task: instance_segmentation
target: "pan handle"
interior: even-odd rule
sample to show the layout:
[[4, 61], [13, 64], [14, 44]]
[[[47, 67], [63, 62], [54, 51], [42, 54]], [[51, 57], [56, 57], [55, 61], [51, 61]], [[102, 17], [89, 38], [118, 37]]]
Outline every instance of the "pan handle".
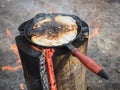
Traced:
[[78, 48], [76, 48], [70, 43], [66, 45], [68, 49], [72, 52], [72, 55], [76, 57], [89, 69], [96, 74], [98, 74], [102, 69], [103, 68], [99, 65], [93, 60], [89, 57], [81, 53]]

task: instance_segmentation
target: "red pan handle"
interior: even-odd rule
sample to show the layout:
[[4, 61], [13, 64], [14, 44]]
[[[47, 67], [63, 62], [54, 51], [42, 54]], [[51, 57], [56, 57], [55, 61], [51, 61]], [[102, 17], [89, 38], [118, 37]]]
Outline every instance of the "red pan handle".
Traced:
[[100, 73], [98, 72], [102, 70], [102, 67], [99, 65], [93, 60], [89, 57], [81, 53], [78, 48], [75, 48], [71, 43], [67, 45], [66, 45], [68, 49], [72, 52], [73, 56], [77, 57], [86, 67], [96, 74]]
[[78, 50], [80, 49], [75, 48], [72, 50], [72, 54], [78, 58], [86, 67], [96, 74], [100, 73], [98, 72], [102, 70], [102, 67], [99, 65], [93, 60], [87, 56], [83, 54]]

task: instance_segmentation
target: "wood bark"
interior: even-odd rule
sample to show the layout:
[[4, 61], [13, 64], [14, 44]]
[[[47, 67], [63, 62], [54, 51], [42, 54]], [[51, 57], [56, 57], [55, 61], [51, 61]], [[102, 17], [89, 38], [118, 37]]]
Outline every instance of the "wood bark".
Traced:
[[[57, 85], [57, 90], [87, 90], [86, 79], [86, 67], [75, 57], [70, 53], [72, 52], [67, 52], [69, 53], [65, 53], [62, 55], [57, 56], [53, 59], [54, 61], [55, 74]], [[73, 45], [76, 46], [77, 46], [82, 53], [86, 54], [88, 39], [87, 39], [83, 42], [85, 43], [79, 44], [82, 42], [78, 42]]]

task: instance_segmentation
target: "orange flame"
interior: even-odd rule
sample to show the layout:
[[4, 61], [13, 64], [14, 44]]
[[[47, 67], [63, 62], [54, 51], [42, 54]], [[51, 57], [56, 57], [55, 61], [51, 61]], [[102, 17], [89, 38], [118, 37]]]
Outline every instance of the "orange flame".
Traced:
[[15, 44], [12, 44], [10, 48], [14, 53], [17, 57], [18, 58], [17, 63], [20, 63], [21, 62], [20, 58], [17, 47]]
[[12, 34], [9, 29], [6, 29], [6, 34], [7, 32], [8, 37], [12, 38], [13, 35]]
[[[15, 66], [15, 67], [8, 65], [4, 66], [2, 66], [2, 71], [9, 71], [7, 70], [15, 72], [16, 71], [22, 68], [22, 65]], [[14, 53], [17, 57], [18, 58], [17, 63], [20, 63], [21, 62], [18, 51], [17, 46], [15, 44], [11, 44], [10, 47], [10, 48]], [[9, 29], [6, 29], [7, 36], [10, 38], [11, 41], [13, 38], [14, 37]]]
[[97, 22], [92, 23], [94, 24], [94, 28], [93, 32], [89, 35], [89, 39], [90, 39], [99, 34], [100, 24]]
[[2, 71], [9, 71], [7, 70], [15, 72], [16, 71], [19, 69], [23, 68], [22, 67], [21, 65], [14, 67], [13, 67], [9, 65], [7, 66], [2, 66]]
[[[18, 58], [17, 63], [20, 63], [21, 62], [20, 58], [16, 44], [12, 44], [11, 43], [10, 48], [14, 53], [17, 57]], [[10, 30], [8, 29], [6, 29], [6, 34], [7, 32], [8, 37], [12, 38], [13, 36]]]
[[35, 49], [37, 51], [42, 52], [42, 49], [41, 49], [37, 47], [32, 45], [31, 48]]
[[52, 58], [54, 51], [54, 49], [44, 49], [46, 50], [45, 55], [47, 65], [48, 75], [49, 79], [50, 87], [51, 90], [57, 90], [55, 77], [54, 72], [53, 65]]
[[24, 83], [20, 83], [19, 86], [20, 86], [20, 90], [25, 90], [25, 86]]

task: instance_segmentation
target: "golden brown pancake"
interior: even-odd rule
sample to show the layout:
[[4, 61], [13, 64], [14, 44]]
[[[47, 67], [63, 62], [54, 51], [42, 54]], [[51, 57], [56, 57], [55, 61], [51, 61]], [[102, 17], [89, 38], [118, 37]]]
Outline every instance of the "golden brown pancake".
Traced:
[[[44, 25], [45, 26], [44, 24], [46, 24], [46, 27], [49, 27], [43, 32], [42, 33], [42, 34], [37, 35], [33, 35], [31, 38], [31, 40], [35, 43], [39, 45], [48, 46], [57, 46], [68, 43], [73, 40], [76, 36], [77, 34], [77, 30], [78, 28], [76, 22], [72, 17], [68, 16], [63, 16], [59, 15], [55, 17], [54, 16], [54, 20], [48, 17], [43, 20], [40, 21], [33, 26], [33, 29], [36, 30], [40, 28]], [[53, 26], [47, 26], [46, 22], [47, 23], [51, 23], [49, 24]], [[40, 33], [42, 32], [37, 32]], [[52, 23], [53, 22], [55, 23]], [[53, 28], [54, 27], [56, 28]]]

